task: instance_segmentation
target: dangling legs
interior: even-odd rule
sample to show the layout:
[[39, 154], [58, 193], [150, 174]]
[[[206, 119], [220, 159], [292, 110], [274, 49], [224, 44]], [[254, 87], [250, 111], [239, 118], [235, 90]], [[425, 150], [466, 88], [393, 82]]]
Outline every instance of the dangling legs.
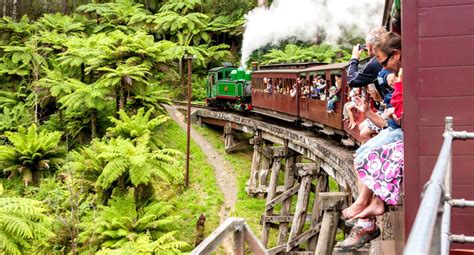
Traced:
[[371, 201], [370, 205], [358, 214], [353, 217], [358, 218], [366, 218], [381, 215], [385, 212], [385, 205], [383, 201], [377, 196], [374, 196]]
[[356, 200], [351, 206], [347, 208], [342, 211], [343, 216], [347, 218], [345, 219], [350, 219], [364, 210], [371, 202], [371, 201], [373, 194], [372, 190], [370, 190], [367, 186], [363, 185], [361, 185], [361, 192], [359, 196]]

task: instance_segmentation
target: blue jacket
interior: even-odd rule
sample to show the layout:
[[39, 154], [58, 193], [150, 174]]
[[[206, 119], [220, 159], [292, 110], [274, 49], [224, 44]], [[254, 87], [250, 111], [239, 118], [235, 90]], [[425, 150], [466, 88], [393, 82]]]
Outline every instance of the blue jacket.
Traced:
[[348, 74], [347, 81], [351, 88], [358, 87], [364, 87], [371, 83], [373, 83], [382, 69], [382, 66], [374, 56], [359, 72], [358, 65], [359, 67], [359, 60], [354, 58], [349, 61], [349, 65], [347, 73]]

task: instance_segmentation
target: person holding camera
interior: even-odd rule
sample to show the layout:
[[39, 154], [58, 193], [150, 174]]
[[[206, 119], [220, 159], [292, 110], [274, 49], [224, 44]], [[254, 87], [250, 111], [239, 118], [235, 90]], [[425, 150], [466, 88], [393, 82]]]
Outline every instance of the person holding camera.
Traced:
[[[352, 56], [349, 62], [349, 66], [347, 72], [348, 76], [347, 78], [348, 84], [351, 88], [358, 87], [365, 87], [369, 84], [374, 83], [374, 81], [378, 81], [377, 79], [380, 72], [382, 71], [383, 67], [377, 60], [374, 53], [373, 48], [374, 45], [386, 31], [384, 27], [375, 27], [370, 29], [366, 36], [365, 41], [365, 45], [358, 44], [353, 47]], [[359, 70], [359, 63], [360, 55], [362, 51], [367, 51], [369, 57], [371, 57], [370, 61], [364, 66]], [[379, 93], [383, 98], [389, 92], [386, 88], [379, 85], [380, 82], [375, 82], [376, 88]], [[386, 78], [385, 74], [382, 78]]]

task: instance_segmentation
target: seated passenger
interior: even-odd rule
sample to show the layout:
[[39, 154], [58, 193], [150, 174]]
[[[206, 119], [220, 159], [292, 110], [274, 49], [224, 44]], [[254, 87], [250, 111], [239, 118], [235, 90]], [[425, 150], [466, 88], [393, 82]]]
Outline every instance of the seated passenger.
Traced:
[[[360, 135], [362, 139], [362, 143], [364, 143], [371, 139], [373, 136], [379, 133], [381, 129], [385, 128], [387, 124], [386, 122], [387, 118], [385, 117], [384, 112], [388, 105], [385, 103], [376, 89], [374, 84], [369, 84], [367, 88], [367, 93], [369, 94], [370, 104], [370, 110], [378, 115], [383, 117], [383, 119], [379, 119], [375, 124], [371, 119], [367, 118], [359, 125]], [[355, 99], [356, 104], [355, 107], [358, 108], [362, 104], [359, 99]], [[364, 108], [358, 111], [365, 111]]]
[[311, 93], [310, 88], [308, 85], [304, 85], [302, 92], [302, 97], [304, 97], [309, 98]]
[[270, 78], [266, 79], [268, 78], [264, 78], [264, 83], [266, 88], [265, 88], [264, 92], [270, 94], [272, 94], [273, 91], [271, 90], [273, 90], [271, 82], [271, 79]]
[[297, 85], [295, 84], [294, 83], [290, 92], [290, 96], [293, 97], [295, 97], [297, 93]]
[[330, 113], [334, 112], [336, 102], [340, 101], [339, 100], [339, 98], [337, 94], [338, 90], [337, 90], [336, 86], [332, 86], [329, 90], [329, 94], [327, 104], [327, 112]]
[[[325, 96], [326, 90], [325, 92], [326, 87], [326, 83], [327, 84], [325, 80], [324, 79], [320, 79], [318, 82], [317, 91], [319, 95], [320, 95], [324, 94]], [[321, 99], [324, 100], [326, 99]]]
[[403, 132], [401, 129], [399, 121], [403, 114], [403, 91], [401, 65], [401, 37], [393, 32], [388, 32], [374, 46], [376, 58], [382, 66], [398, 74], [398, 80], [394, 85], [394, 91], [390, 102], [393, 106], [388, 112], [392, 118], [387, 122], [389, 127], [383, 130], [376, 136], [360, 147], [357, 151], [354, 165], [359, 175], [362, 186], [360, 194], [356, 201], [348, 208], [344, 209], [342, 213], [348, 219], [359, 219], [356, 225], [351, 231], [351, 236], [338, 245], [344, 250], [360, 248], [367, 242], [377, 237], [381, 233], [375, 225], [374, 217], [385, 213], [385, 204], [397, 204], [399, 197], [404, 162], [403, 143]]
[[336, 75], [336, 79], [335, 84], [337, 86], [332, 86], [329, 90], [330, 93], [329, 93], [327, 105], [327, 112], [330, 113], [334, 112], [336, 101], [337, 103], [340, 99], [341, 83], [341, 77], [340, 75]]
[[349, 120], [349, 126], [348, 124], [349, 129], [351, 129], [355, 128], [357, 124], [354, 119], [354, 116], [352, 112], [352, 109], [354, 109], [356, 105], [355, 100], [356, 97], [360, 97], [363, 99], [361, 91], [361, 88], [352, 88], [349, 94], [349, 101], [344, 105], [343, 110], [343, 120]]

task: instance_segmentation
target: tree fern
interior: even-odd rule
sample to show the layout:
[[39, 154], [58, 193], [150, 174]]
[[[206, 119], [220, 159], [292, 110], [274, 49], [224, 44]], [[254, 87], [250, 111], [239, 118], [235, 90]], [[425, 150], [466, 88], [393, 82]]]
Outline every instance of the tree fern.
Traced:
[[37, 183], [42, 172], [46, 171], [52, 167], [64, 163], [65, 148], [59, 145], [60, 141], [61, 133], [59, 132], [38, 131], [36, 125], [32, 124], [26, 131], [24, 128], [19, 128], [18, 132], [6, 132], [5, 135], [11, 144], [0, 146], [0, 165], [6, 172], [10, 172], [12, 174], [19, 174], [23, 176], [23, 180], [26, 186], [31, 182]]
[[187, 246], [187, 244], [176, 239], [174, 230], [177, 217], [171, 214], [173, 208], [165, 203], [161, 202], [154, 202], [142, 208], [138, 208], [131, 194], [124, 196], [113, 196], [110, 202], [110, 206], [100, 206], [100, 210], [95, 219], [81, 224], [84, 231], [80, 234], [80, 241], [84, 243], [88, 243], [96, 247], [101, 250], [98, 254], [126, 254], [126, 252], [135, 251], [131, 253], [153, 254], [166, 251], [176, 253], [181, 249]]
[[23, 198], [4, 197], [0, 199], [0, 251], [4, 252], [7, 254], [23, 254], [28, 251], [28, 249], [32, 247], [31, 241], [36, 240], [43, 240], [51, 237], [55, 234], [48, 230], [49, 219], [45, 214], [45, 210], [41, 203], [34, 200]]

